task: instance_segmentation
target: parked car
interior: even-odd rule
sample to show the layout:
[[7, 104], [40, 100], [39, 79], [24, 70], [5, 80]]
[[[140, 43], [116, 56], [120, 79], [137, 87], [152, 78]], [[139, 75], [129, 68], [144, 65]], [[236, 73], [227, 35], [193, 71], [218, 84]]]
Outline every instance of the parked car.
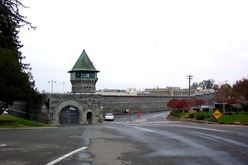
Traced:
[[110, 121], [114, 121], [114, 117], [113, 113], [106, 113], [105, 116], [105, 121], [110, 120]]

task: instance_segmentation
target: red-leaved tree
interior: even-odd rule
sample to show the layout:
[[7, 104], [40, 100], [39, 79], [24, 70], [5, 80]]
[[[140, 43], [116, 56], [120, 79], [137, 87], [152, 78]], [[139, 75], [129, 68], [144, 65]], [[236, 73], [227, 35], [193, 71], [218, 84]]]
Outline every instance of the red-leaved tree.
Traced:
[[185, 99], [174, 99], [170, 100], [167, 104], [167, 107], [172, 108], [174, 110], [184, 110], [188, 109], [188, 108], [190, 104], [189, 105], [189, 100]]
[[240, 98], [246, 100], [248, 100], [248, 80], [247, 78], [243, 78], [243, 79], [235, 82], [237, 83], [233, 85], [233, 92], [236, 97], [240, 99]]
[[174, 99], [170, 100], [167, 104], [167, 107], [172, 108], [174, 110], [188, 110], [190, 106], [196, 107], [194, 106], [200, 106], [205, 104], [205, 101], [202, 99], [191, 99], [190, 101], [187, 99]]
[[198, 99], [194, 98], [196, 99], [191, 99], [190, 102], [190, 106], [196, 106], [197, 107], [205, 104], [205, 101], [202, 99]]

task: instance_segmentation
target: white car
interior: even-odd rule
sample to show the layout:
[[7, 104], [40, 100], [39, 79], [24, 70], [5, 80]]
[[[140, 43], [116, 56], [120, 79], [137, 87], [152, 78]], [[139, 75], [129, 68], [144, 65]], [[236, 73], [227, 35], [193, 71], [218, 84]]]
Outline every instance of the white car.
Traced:
[[114, 117], [113, 113], [106, 113], [105, 116], [105, 122], [107, 120], [114, 121]]

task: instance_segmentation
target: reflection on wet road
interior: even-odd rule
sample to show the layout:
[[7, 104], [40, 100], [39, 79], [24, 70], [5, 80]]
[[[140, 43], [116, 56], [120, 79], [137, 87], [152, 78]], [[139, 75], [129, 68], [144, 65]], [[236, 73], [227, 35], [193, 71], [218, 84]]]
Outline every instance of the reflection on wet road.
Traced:
[[[143, 153], [142, 158], [146, 160], [145, 164], [150, 162], [151, 160], [156, 162], [156, 159], [162, 159], [166, 161], [166, 164], [190, 164], [188, 165], [197, 164], [224, 164], [222, 165], [245, 164], [248, 162], [248, 144], [246, 139], [248, 136], [248, 127], [236, 127], [212, 125], [184, 122], [174, 122], [164, 120], [164, 116], [167, 113], [157, 113], [153, 114], [145, 114], [142, 118], [139, 123], [137, 118], [133, 117], [129, 122], [125, 122], [125, 116], [120, 117], [119, 122], [113, 123], [106, 126], [109, 130], [115, 130], [118, 134], [126, 137], [140, 146], [149, 152]], [[243, 134], [236, 134], [241, 131]]]

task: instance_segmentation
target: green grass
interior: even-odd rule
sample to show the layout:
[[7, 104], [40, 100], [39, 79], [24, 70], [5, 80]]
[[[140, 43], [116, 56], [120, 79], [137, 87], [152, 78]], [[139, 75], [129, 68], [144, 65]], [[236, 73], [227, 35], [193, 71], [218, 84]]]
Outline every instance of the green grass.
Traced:
[[229, 124], [240, 124], [238, 123], [248, 125], [248, 114], [237, 114], [235, 115], [223, 115], [218, 119], [218, 123]]
[[36, 122], [20, 118], [12, 116], [6, 114], [2, 114], [1, 116], [0, 114], [0, 128], [17, 128], [34, 127], [49, 127], [50, 125], [38, 122]]
[[[191, 115], [194, 116], [190, 119], [195, 119], [201, 121], [201, 120], [205, 121], [209, 121], [218, 123], [223, 124], [237, 124], [248, 125], [248, 113], [228, 113], [231, 115], [224, 114], [226, 115], [222, 115], [217, 121], [215, 118], [212, 114], [214, 113], [212, 112], [196, 112], [192, 114]], [[173, 112], [169, 115], [171, 115], [175, 117], [181, 118], [186, 117], [190, 118], [189, 115], [190, 117], [190, 113], [186, 113], [178, 112], [180, 113]]]

